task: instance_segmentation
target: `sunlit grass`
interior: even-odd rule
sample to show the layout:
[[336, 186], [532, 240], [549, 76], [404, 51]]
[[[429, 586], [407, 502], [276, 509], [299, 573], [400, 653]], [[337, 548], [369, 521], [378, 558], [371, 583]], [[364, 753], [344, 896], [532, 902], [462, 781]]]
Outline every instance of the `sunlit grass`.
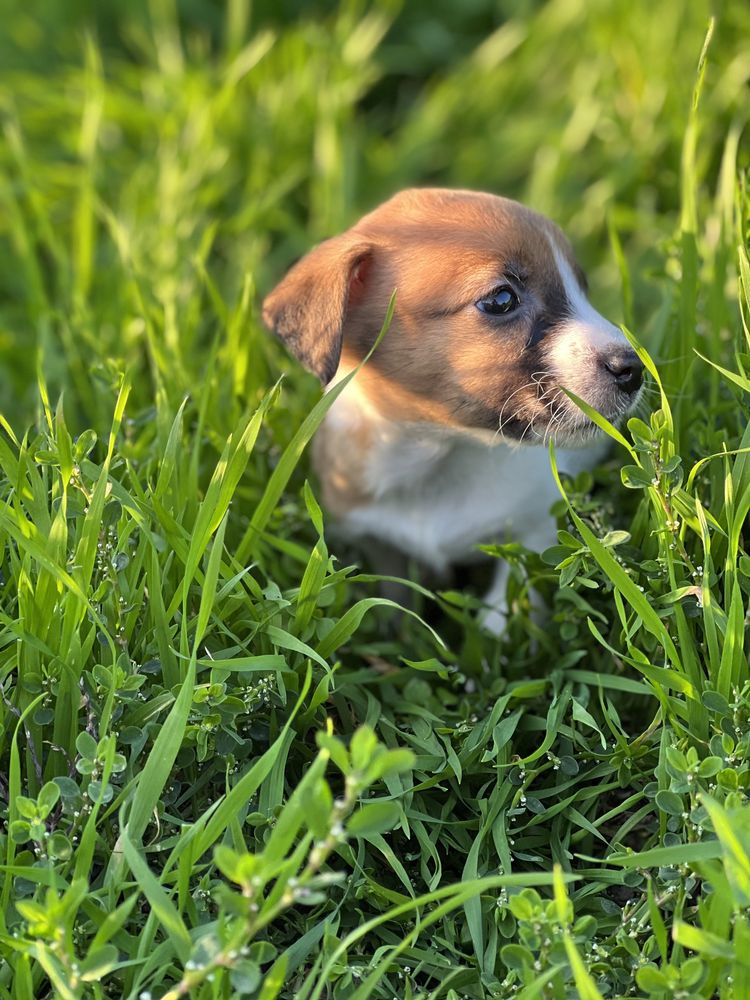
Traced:
[[[243, 3], [178, 5], [156, 0], [83, 16], [50, 7], [45, 21], [16, 4], [0, 47], [0, 246], [0, 683], [2, 687], [0, 997], [434, 998], [656, 996], [743, 998], [749, 994], [750, 816], [747, 517], [750, 510], [750, 284], [746, 126], [750, 15], [741, 4], [725, 5], [706, 49], [707, 4], [657, 2], [645, 18], [629, 4], [558, 0], [496, 14], [491, 4], [345, 4], [322, 18]], [[511, 562], [509, 632], [499, 643], [479, 628], [479, 582], [431, 595], [416, 585], [414, 613], [396, 615], [372, 576], [328, 532], [304, 450], [330, 403], [258, 324], [257, 299], [296, 256], [402, 185], [440, 182], [518, 195], [563, 224], [581, 252], [598, 306], [627, 325], [652, 376], [641, 412], [613, 436], [612, 458], [598, 471], [561, 484], [559, 544], [541, 556], [507, 544], [494, 551]], [[544, 630], [530, 616], [529, 587], [537, 587], [551, 607]]]

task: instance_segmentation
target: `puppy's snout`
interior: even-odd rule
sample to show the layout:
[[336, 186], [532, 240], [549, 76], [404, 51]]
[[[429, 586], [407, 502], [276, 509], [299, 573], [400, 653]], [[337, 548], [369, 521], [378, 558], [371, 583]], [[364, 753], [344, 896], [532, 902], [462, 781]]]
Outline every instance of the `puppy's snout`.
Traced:
[[610, 373], [619, 389], [630, 395], [636, 392], [642, 384], [643, 372], [643, 364], [632, 349], [628, 348], [609, 352], [600, 358], [600, 363], [605, 370]]

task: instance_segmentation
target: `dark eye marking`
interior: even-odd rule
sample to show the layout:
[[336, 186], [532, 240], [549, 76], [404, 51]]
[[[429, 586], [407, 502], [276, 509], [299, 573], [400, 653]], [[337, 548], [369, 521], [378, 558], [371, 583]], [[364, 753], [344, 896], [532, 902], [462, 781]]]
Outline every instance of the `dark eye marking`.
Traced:
[[506, 315], [514, 311], [521, 304], [517, 294], [511, 286], [506, 284], [498, 287], [489, 295], [477, 301], [475, 304], [480, 311], [492, 316], [502, 315]]
[[534, 319], [530, 333], [526, 343], [526, 348], [532, 347], [539, 343], [550, 332], [570, 317], [571, 309], [565, 290], [560, 287], [549, 290], [543, 309]]

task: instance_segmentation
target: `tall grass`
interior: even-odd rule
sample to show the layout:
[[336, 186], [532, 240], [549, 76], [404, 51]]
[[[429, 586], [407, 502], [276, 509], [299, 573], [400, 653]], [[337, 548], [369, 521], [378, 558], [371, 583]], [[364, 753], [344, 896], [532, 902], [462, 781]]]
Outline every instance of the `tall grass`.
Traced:
[[[750, 559], [744, 547], [750, 500], [750, 281], [746, 126], [750, 13], [727, 3], [711, 26], [705, 3], [656, 3], [645, 16], [630, 4], [553, 0], [542, 5], [346, 3], [315, 17], [305, 4], [151, 3], [47, 6], [45, 16], [11, 3], [1, 47], [0, 237], [5, 265], [0, 271], [0, 806], [1, 810], [0, 997], [442, 998], [651, 996], [744, 998], [749, 993], [750, 877], [748, 610]], [[491, 551], [511, 564], [509, 630], [499, 643], [479, 628], [479, 581], [434, 595], [416, 585], [416, 613], [397, 617], [358, 558], [329, 539], [304, 450], [329, 404], [257, 323], [257, 297], [295, 256], [401, 185], [428, 181], [480, 187], [522, 197], [567, 226], [589, 271], [598, 306], [625, 322], [651, 376], [643, 412], [611, 434], [613, 455], [597, 472], [560, 483], [559, 544], [540, 556], [509, 543]], [[551, 620], [543, 631], [529, 613], [531, 586], [548, 599]]]

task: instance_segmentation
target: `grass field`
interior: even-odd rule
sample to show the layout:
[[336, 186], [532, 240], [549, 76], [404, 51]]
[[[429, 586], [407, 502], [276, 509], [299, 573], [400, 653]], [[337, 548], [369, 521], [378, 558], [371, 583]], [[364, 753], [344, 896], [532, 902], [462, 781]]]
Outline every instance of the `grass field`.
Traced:
[[[585, 0], [338, 3], [169, 0], [5, 4], [0, 44], [0, 879], [0, 998], [215, 998], [381, 1000], [632, 997], [743, 1000], [750, 995], [750, 677], [748, 658], [750, 463], [750, 143], [750, 8], [740, 2]], [[481, 580], [435, 594], [418, 588], [414, 614], [396, 616], [358, 556], [329, 542], [304, 449], [324, 413], [319, 388], [259, 325], [258, 301], [293, 259], [398, 188], [423, 182], [475, 187], [522, 198], [566, 227], [589, 274], [594, 303], [640, 342], [652, 376], [639, 417], [616, 432], [607, 464], [562, 486], [559, 545], [540, 556], [508, 543], [494, 552], [511, 563], [509, 630], [499, 642], [480, 630]], [[529, 616], [531, 585], [547, 599], [551, 617], [543, 630]]]

